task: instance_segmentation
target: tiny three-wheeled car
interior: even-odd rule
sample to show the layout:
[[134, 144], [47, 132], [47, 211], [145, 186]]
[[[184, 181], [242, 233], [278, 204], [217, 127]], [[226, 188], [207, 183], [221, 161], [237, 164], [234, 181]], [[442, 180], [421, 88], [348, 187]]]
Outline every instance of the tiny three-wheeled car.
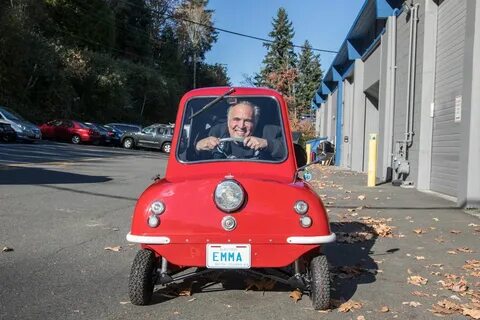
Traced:
[[127, 240], [139, 244], [141, 248], [134, 259], [129, 280], [129, 296], [134, 305], [145, 305], [151, 301], [155, 285], [162, 285], [213, 272], [238, 271], [257, 277], [268, 278], [309, 292], [314, 309], [328, 308], [330, 301], [330, 280], [327, 260], [321, 251], [321, 245], [335, 240], [335, 234], [331, 232], [327, 215], [321, 200], [299, 173], [305, 166], [306, 160], [304, 150], [292, 142], [286, 102], [279, 92], [263, 88], [231, 88], [219, 87], [193, 90], [184, 95], [180, 102], [168, 164], [164, 178], [159, 178], [143, 192], [137, 202]]

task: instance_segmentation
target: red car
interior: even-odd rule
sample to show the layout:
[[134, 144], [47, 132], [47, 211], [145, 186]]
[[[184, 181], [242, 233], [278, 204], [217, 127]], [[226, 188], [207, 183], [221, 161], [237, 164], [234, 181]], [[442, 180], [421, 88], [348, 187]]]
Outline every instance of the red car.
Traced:
[[328, 308], [330, 301], [330, 281], [327, 259], [321, 252], [322, 245], [335, 241], [335, 234], [331, 232], [328, 218], [321, 200], [305, 180], [310, 174], [299, 177], [299, 173], [307, 167], [305, 151], [298, 145], [293, 145], [286, 102], [279, 92], [262, 88], [228, 88], [220, 87], [193, 90], [187, 93], [180, 102], [168, 164], [164, 178], [158, 179], [142, 193], [135, 207], [128, 241], [140, 244], [141, 248], [134, 259], [129, 280], [129, 296], [134, 305], [147, 305], [152, 299], [154, 286], [214, 272], [241, 271], [254, 277], [269, 278], [309, 292], [315, 310]]
[[99, 143], [101, 138], [100, 133], [96, 130], [89, 127], [83, 123], [79, 121], [69, 120], [53, 120], [39, 126], [44, 139], [51, 139], [65, 141], [69, 141], [74, 144], [85, 143]]

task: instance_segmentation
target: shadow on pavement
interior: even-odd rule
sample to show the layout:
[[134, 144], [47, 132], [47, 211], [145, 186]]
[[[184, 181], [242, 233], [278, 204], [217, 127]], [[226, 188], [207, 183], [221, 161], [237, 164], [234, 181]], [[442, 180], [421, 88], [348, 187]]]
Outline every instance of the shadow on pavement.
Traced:
[[66, 172], [56, 171], [39, 168], [26, 168], [18, 167], [20, 168], [15, 168], [0, 170], [0, 185], [28, 185], [51, 184], [70, 184], [93, 183], [100, 183], [109, 181], [112, 179], [104, 176], [91, 176]]
[[[332, 281], [331, 285], [332, 287], [332, 299], [348, 301], [356, 292], [358, 285], [372, 283], [376, 281], [376, 275], [378, 271], [378, 266], [372, 257], [374, 253], [371, 251], [378, 236], [372, 227], [359, 222], [337, 222], [331, 224], [331, 230], [337, 234], [337, 242], [328, 245], [324, 247], [324, 252], [329, 262]], [[398, 250], [390, 250], [384, 254], [392, 254]]]

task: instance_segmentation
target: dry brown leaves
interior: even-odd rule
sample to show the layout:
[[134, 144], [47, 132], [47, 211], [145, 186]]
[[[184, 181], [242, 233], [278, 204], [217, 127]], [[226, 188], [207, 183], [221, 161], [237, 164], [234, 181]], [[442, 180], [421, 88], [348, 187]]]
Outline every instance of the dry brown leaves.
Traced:
[[296, 304], [300, 299], [301, 301], [302, 297], [303, 293], [298, 289], [296, 289], [290, 293], [289, 297], [293, 299]]
[[460, 252], [467, 253], [473, 253], [473, 250], [469, 249], [471, 248], [465, 247], [462, 247], [455, 249]]
[[332, 304], [336, 307], [338, 307], [338, 312], [342, 312], [345, 313], [355, 309], [360, 309], [362, 306], [363, 305], [359, 302], [352, 300], [347, 301], [345, 302], [342, 300], [332, 300]]
[[427, 293], [419, 291], [414, 291], [413, 290], [412, 295], [422, 297], [428, 297], [431, 296]]
[[462, 232], [458, 230], [450, 230], [450, 233], [455, 234], [459, 234]]
[[382, 308], [378, 310], [378, 312], [385, 313], [389, 312], [390, 310], [388, 306], [382, 306], [384, 307], [380, 307]]
[[443, 316], [444, 315], [451, 315], [457, 313], [459, 313], [465, 316], [468, 316], [474, 319], [480, 319], [480, 306], [478, 303], [464, 304], [458, 304], [445, 299], [440, 301], [439, 301], [434, 305], [428, 310], [437, 315]]
[[361, 220], [372, 227], [377, 235], [381, 237], [385, 237], [392, 238], [393, 236], [392, 230], [395, 227], [389, 226], [385, 223], [390, 222], [393, 220], [390, 218], [379, 218], [377, 219], [367, 216], [363, 217], [359, 217], [359, 220]]
[[245, 280], [247, 285], [245, 291], [251, 290], [266, 291], [271, 290], [275, 287], [276, 281], [272, 279], [263, 278], [259, 280], [257, 279], [251, 279], [249, 278]]
[[407, 302], [402, 302], [403, 305], [407, 305], [411, 307], [417, 307], [423, 304], [419, 303], [421, 302], [413, 301], [405, 301]]
[[439, 283], [445, 288], [454, 292], [464, 292], [468, 290], [468, 286], [467, 282], [462, 275], [462, 277], [461, 277], [451, 274], [446, 274], [445, 276], [446, 280], [439, 280], [438, 283]]
[[420, 276], [411, 276], [407, 278], [407, 282], [414, 285], [419, 286], [427, 284], [428, 280], [428, 279], [425, 278]]
[[344, 279], [348, 279], [356, 277], [366, 273], [369, 273], [375, 275], [377, 274], [377, 270], [373, 269], [369, 269], [363, 268], [359, 266], [344, 266], [340, 267], [336, 267], [335, 269], [331, 270], [331, 274], [339, 278]]
[[353, 232], [349, 233], [343, 232], [337, 232], [336, 235], [337, 236], [336, 241], [342, 243], [350, 243], [362, 242], [370, 240], [373, 238], [373, 234], [366, 232]]
[[5, 246], [4, 248], [3, 246], [2, 252], [10, 252], [14, 251], [14, 249], [10, 247]]
[[467, 260], [465, 261], [466, 263], [462, 268], [465, 270], [470, 271], [470, 275], [477, 277], [480, 277], [480, 260], [476, 260], [475, 259], [471, 260]]

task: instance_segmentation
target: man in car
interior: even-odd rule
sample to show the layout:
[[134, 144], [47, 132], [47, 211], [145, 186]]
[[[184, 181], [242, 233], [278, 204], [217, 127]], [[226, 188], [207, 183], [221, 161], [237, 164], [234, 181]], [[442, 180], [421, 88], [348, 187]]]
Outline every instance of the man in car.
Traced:
[[[209, 136], [197, 142], [195, 146], [197, 152], [210, 151], [214, 152], [214, 158], [252, 158], [269, 159], [273, 160], [282, 158], [285, 154], [280, 128], [272, 126], [265, 126], [262, 138], [254, 136], [255, 126], [258, 121], [260, 114], [260, 109], [247, 101], [242, 101], [232, 106], [227, 110], [227, 124], [216, 125], [210, 129]], [[228, 143], [221, 143], [220, 138], [236, 138], [236, 141], [232, 141]]]

